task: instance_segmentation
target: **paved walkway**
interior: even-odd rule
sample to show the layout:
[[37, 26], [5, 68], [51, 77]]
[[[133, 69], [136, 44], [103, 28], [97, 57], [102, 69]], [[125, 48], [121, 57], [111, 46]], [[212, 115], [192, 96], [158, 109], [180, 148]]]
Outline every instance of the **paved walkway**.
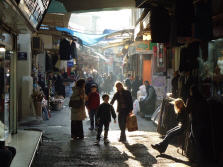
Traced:
[[127, 132], [128, 144], [125, 144], [118, 142], [120, 132], [117, 125], [112, 122], [109, 135], [110, 144], [106, 146], [101, 142], [100, 146], [94, 146], [96, 131], [91, 132], [88, 130], [89, 126], [89, 120], [84, 121], [84, 126], [85, 136], [84, 140], [74, 141], [70, 139], [70, 110], [66, 105], [63, 110], [52, 113], [52, 118], [48, 121], [44, 121], [42, 124], [31, 127], [43, 130], [43, 142], [32, 166], [35, 167], [188, 167], [190, 166], [187, 158], [177, 153], [177, 147], [170, 145], [165, 154], [161, 156], [157, 151], [151, 148], [151, 144], [157, 143], [161, 140], [158, 133], [155, 132], [156, 128], [151, 121], [148, 121], [138, 117], [139, 131], [133, 132]]

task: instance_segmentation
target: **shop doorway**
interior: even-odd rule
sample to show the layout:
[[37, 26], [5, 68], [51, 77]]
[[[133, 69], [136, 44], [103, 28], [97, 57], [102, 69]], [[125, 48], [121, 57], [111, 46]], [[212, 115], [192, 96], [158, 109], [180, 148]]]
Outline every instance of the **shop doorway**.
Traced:
[[147, 58], [150, 56], [146, 57], [148, 56], [145, 56], [143, 62], [143, 81], [147, 81], [145, 80], [149, 81], [150, 84], [152, 79], [152, 76], [151, 78], [152, 74], [152, 66], [151, 59]]
[[0, 140], [3, 141], [8, 137], [9, 131], [10, 110], [10, 57], [6, 56], [5, 51], [1, 50], [0, 53], [0, 125]]

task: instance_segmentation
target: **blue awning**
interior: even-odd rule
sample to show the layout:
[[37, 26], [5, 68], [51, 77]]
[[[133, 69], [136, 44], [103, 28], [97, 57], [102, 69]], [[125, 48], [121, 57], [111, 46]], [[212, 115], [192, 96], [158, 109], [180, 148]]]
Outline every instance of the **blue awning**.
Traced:
[[111, 34], [115, 32], [116, 31], [111, 31], [104, 34], [96, 35], [91, 34], [87, 34], [75, 31], [67, 28], [61, 27], [56, 27], [56, 30], [59, 31], [66, 32], [82, 40], [83, 45], [90, 46], [97, 44], [99, 42], [105, 38], [103, 37], [107, 37], [106, 36]]

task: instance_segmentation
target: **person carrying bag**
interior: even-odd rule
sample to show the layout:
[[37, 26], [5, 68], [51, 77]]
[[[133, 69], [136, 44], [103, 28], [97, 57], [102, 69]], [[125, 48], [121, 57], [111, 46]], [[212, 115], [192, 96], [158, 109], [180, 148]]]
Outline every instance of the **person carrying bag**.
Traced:
[[138, 130], [138, 126], [137, 119], [136, 115], [132, 113], [130, 113], [127, 117], [126, 124], [126, 128], [127, 128], [129, 132], [137, 131]]
[[77, 139], [82, 139], [84, 138], [83, 125], [82, 121], [86, 118], [85, 105], [84, 106], [86, 97], [85, 92], [85, 80], [83, 79], [79, 79], [77, 82], [75, 87], [73, 87], [73, 93], [70, 99], [69, 106], [70, 108], [71, 106], [71, 136], [74, 140]]

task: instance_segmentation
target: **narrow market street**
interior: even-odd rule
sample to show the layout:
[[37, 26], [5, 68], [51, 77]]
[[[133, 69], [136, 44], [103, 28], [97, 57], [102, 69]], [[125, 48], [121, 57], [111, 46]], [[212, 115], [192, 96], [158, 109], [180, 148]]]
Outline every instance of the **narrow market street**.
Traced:
[[47, 121], [43, 121], [40, 125], [29, 125], [29, 129], [39, 129], [43, 131], [43, 141], [33, 163], [32, 167], [77, 167], [81, 166], [88, 167], [92, 166], [101, 167], [129, 167], [167, 167], [171, 166], [178, 167], [185, 167], [190, 166], [187, 158], [178, 153], [176, 147], [172, 145], [169, 146], [165, 154], [161, 155], [155, 150], [151, 148], [151, 144], [158, 143], [161, 139], [158, 133], [156, 133], [156, 128], [152, 122], [141, 118], [138, 115], [138, 120], [139, 130], [135, 132], [127, 132], [128, 143], [124, 144], [118, 141], [120, 133], [118, 128], [118, 124], [111, 123], [109, 135], [110, 144], [105, 146], [102, 140], [99, 146], [94, 145], [96, 133], [95, 131], [92, 132], [88, 130], [89, 126], [89, 120], [84, 121], [84, 128], [85, 136], [84, 140], [73, 141], [70, 137], [70, 111], [67, 105], [69, 100], [68, 97], [65, 102], [65, 105], [63, 110], [52, 113], [51, 119]]
[[[0, 167], [123, 167], [223, 167], [223, 129], [222, 122], [223, 114], [222, 110], [223, 106], [223, 0], [88, 0], [0, 0]], [[98, 129], [94, 130], [94, 119], [96, 120]], [[111, 117], [118, 119], [111, 122]]]

